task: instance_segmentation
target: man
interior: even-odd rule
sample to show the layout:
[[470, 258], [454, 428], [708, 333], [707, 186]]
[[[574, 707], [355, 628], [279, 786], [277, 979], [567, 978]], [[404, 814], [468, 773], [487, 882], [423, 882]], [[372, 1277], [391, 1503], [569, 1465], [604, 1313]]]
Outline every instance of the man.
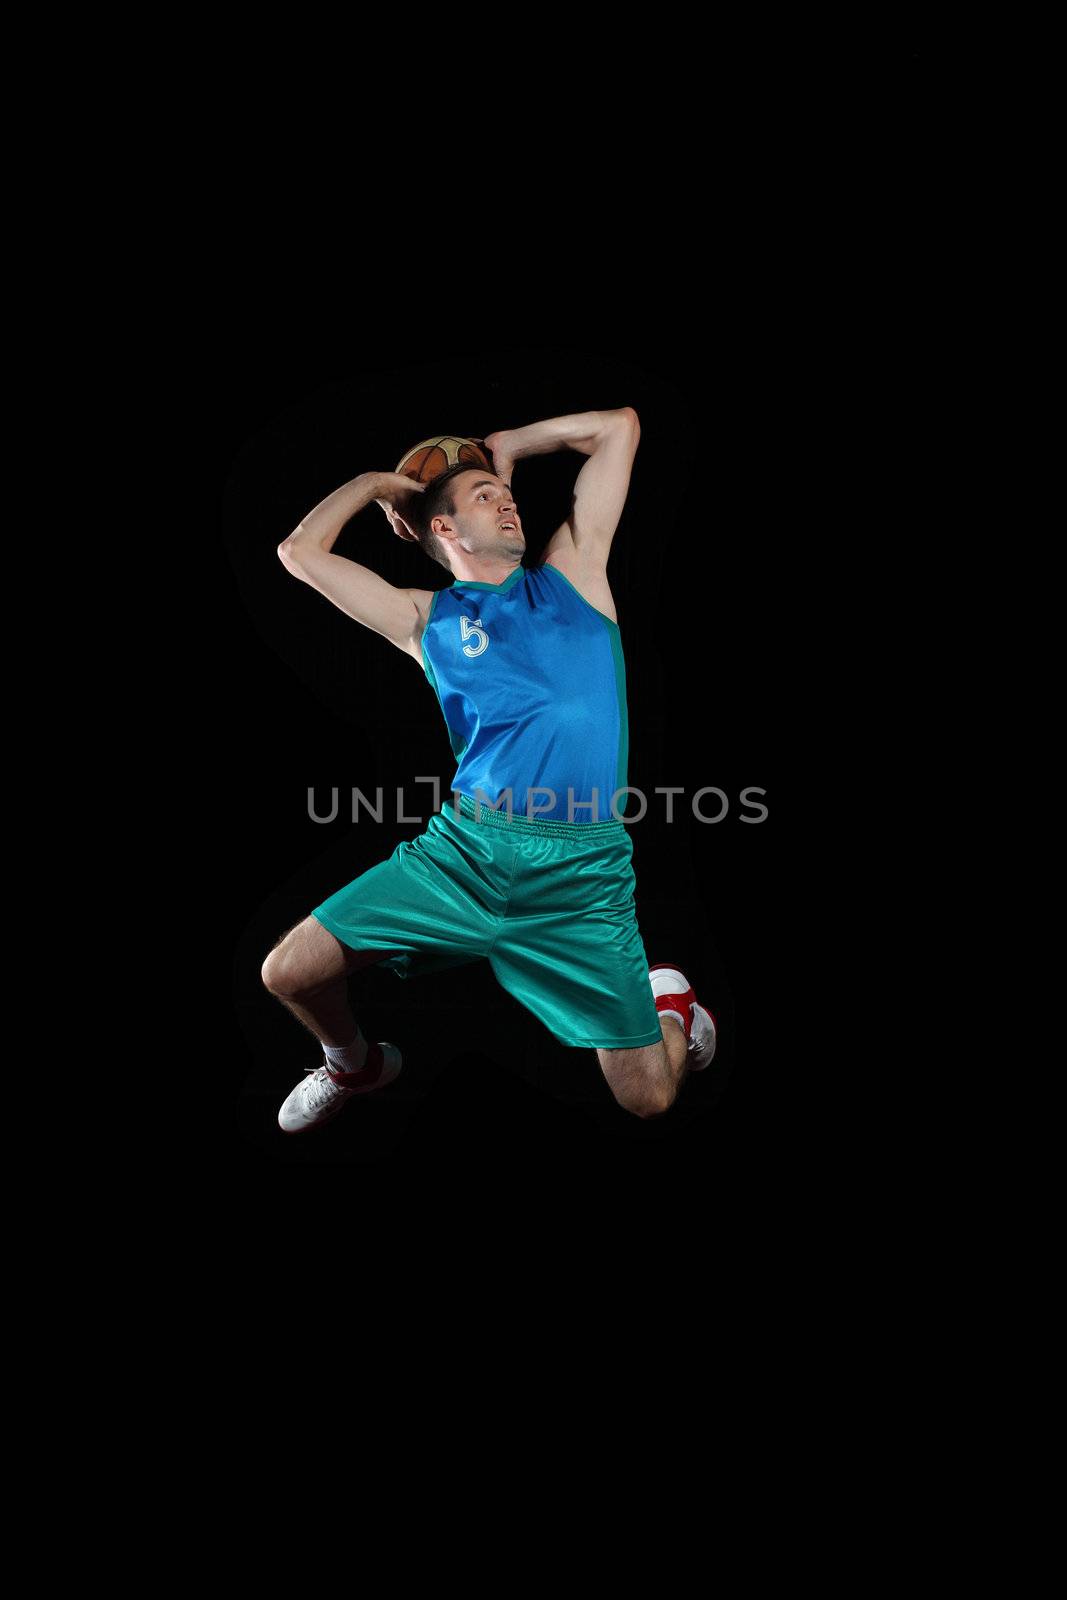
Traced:
[[[349, 1006], [346, 978], [369, 963], [382, 963], [404, 977], [488, 958], [496, 976], [563, 1044], [593, 1049], [617, 1103], [642, 1118], [661, 1114], [673, 1103], [687, 1071], [706, 1068], [715, 1051], [715, 1022], [676, 967], [649, 966], [635, 919], [631, 837], [611, 806], [627, 782], [628, 725], [621, 635], [606, 570], [612, 539], [625, 502], [641, 429], [634, 409], [566, 415], [487, 437], [495, 470], [459, 465], [424, 486], [396, 473], [364, 473], [324, 499], [277, 549], [287, 570], [420, 663], [441, 705], [458, 766], [452, 787], [460, 802], [434, 815], [424, 833], [326, 899], [279, 941], [262, 966], [263, 983], [321, 1041], [325, 1060], [295, 1087], [278, 1112], [287, 1133], [319, 1126], [357, 1095], [388, 1085], [401, 1069], [395, 1045], [366, 1042]], [[442, 590], [400, 589], [331, 549], [345, 523], [374, 498], [399, 536], [416, 541], [454, 575]], [[576, 479], [570, 513], [551, 538], [538, 567], [523, 567], [526, 540], [510, 479], [517, 459], [566, 447], [588, 457]]]

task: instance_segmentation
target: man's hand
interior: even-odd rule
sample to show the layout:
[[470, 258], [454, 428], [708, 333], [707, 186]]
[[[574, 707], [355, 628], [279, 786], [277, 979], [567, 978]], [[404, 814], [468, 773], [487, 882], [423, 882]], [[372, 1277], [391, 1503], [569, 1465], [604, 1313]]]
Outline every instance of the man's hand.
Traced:
[[383, 510], [394, 532], [403, 539], [418, 543], [418, 537], [410, 525], [411, 508], [417, 495], [424, 492], [427, 486], [405, 475], [392, 472], [383, 472], [376, 475], [377, 492], [374, 497]]
[[491, 454], [494, 473], [513, 489], [511, 476], [515, 458], [512, 454], [509, 443], [509, 433], [503, 429], [486, 437], [481, 442]]

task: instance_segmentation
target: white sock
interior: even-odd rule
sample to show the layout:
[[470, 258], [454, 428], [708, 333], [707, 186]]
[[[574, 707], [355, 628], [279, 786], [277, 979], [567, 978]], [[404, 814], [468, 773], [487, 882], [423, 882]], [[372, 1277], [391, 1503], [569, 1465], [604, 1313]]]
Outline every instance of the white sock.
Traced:
[[[665, 1008], [659, 1011], [659, 1016], [670, 1016], [676, 1019], [679, 1023], [682, 1029], [685, 1034], [686, 1024], [685, 1019], [681, 1013], [673, 1009], [667, 1009]], [[689, 1037], [687, 1034], [687, 1043]]]
[[354, 1040], [346, 1047], [323, 1047], [327, 1068], [330, 1073], [345, 1073], [358, 1071], [364, 1066], [368, 1051], [368, 1045], [357, 1024], [357, 1033]]

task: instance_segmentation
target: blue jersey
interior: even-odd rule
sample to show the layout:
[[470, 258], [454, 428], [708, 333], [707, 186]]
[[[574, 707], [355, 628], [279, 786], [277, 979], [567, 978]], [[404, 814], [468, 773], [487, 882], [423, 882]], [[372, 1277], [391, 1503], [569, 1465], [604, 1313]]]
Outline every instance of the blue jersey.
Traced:
[[[612, 820], [612, 797], [627, 784], [628, 728], [624, 665], [619, 626], [586, 601], [556, 567], [518, 568], [501, 584], [457, 580], [434, 596], [421, 642], [424, 670], [437, 695], [458, 764], [452, 790], [507, 809], [509, 789], [513, 813], [578, 824]], [[627, 798], [620, 794], [615, 805], [621, 819]]]

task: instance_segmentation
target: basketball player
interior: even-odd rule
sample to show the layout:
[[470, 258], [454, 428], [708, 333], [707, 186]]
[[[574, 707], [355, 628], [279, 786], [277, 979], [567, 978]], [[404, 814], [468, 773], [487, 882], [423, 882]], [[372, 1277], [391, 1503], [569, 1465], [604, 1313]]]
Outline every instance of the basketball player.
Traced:
[[[606, 569], [613, 535], [625, 502], [640, 433], [637, 413], [624, 409], [566, 415], [487, 437], [494, 470], [460, 463], [424, 485], [397, 473], [363, 473], [325, 498], [277, 548], [285, 568], [418, 663], [439, 700], [457, 764], [453, 801], [432, 817], [425, 831], [329, 897], [279, 940], [262, 965], [263, 984], [317, 1037], [324, 1055], [280, 1106], [279, 1125], [290, 1134], [321, 1125], [357, 1095], [388, 1086], [402, 1066], [396, 1045], [366, 1041], [349, 1006], [346, 977], [373, 962], [406, 977], [488, 959], [498, 981], [568, 1046], [593, 1049], [616, 1101], [642, 1119], [668, 1110], [687, 1072], [703, 1070], [715, 1054], [716, 1024], [678, 968], [661, 963], [649, 968], [635, 917], [632, 840], [611, 810], [612, 796], [627, 784], [628, 725], [621, 637]], [[375, 499], [400, 537], [416, 541], [453, 576], [439, 591], [395, 587], [364, 566], [330, 552], [343, 526]], [[535, 568], [521, 565], [527, 542], [510, 479], [516, 460], [561, 448], [585, 455], [570, 510]]]

